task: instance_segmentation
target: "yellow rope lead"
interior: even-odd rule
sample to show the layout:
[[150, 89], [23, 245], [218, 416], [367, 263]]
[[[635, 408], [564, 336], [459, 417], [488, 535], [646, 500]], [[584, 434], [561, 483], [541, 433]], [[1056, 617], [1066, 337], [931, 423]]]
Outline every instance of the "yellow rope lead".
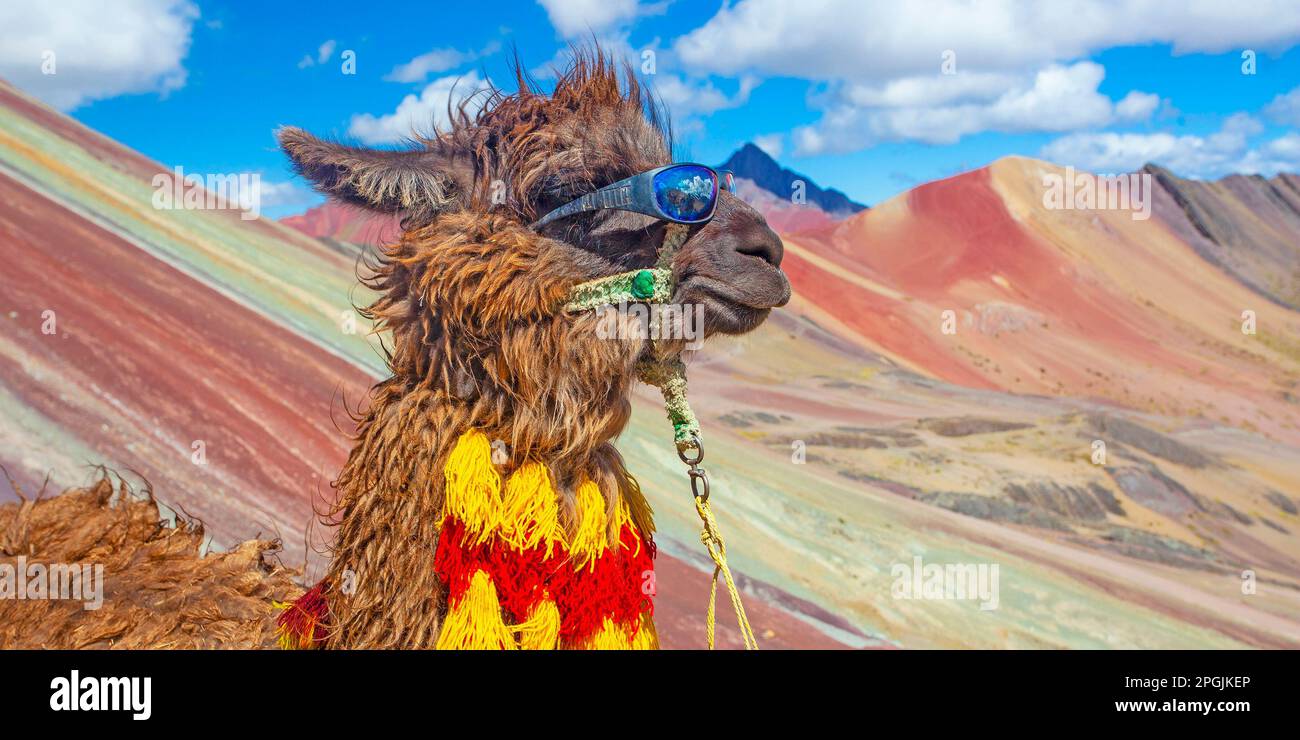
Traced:
[[706, 620], [708, 646], [710, 650], [714, 649], [715, 641], [715, 607], [718, 575], [723, 576], [736, 614], [741, 635], [747, 650], [757, 650], [758, 646], [756, 638], [747, 617], [738, 591], [727, 563], [725, 544], [717, 526], [717, 522], [705, 497], [695, 497], [696, 509], [704, 525], [701, 535], [701, 539], [715, 564]]

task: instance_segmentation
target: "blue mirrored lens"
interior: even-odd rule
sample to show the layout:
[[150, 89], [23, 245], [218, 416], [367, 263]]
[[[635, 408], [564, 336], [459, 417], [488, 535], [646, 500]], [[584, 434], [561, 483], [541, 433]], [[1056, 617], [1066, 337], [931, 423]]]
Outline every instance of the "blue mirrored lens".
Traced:
[[728, 192], [734, 195], [738, 194], [737, 192], [734, 175], [730, 172], [720, 172], [719, 175], [723, 183], [723, 188]]
[[665, 170], [654, 177], [654, 195], [659, 208], [672, 219], [688, 223], [702, 221], [711, 216], [716, 199], [717, 189], [712, 171], [704, 167], [692, 165], [684, 165]]

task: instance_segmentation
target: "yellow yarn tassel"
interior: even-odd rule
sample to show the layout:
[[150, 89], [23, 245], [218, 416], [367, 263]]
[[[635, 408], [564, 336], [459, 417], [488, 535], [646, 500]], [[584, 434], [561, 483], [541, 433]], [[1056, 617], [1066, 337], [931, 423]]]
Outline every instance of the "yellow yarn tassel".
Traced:
[[468, 533], [475, 535], [474, 545], [483, 544], [499, 526], [502, 502], [501, 489], [501, 477], [491, 462], [491, 444], [481, 432], [469, 430], [460, 437], [448, 458], [445, 467], [445, 492], [444, 515], [453, 516], [464, 524]]
[[589, 638], [585, 648], [591, 650], [627, 650], [631, 648], [631, 640], [627, 629], [606, 617], [600, 629]]
[[[621, 500], [627, 508], [626, 513], [630, 520], [629, 522], [642, 537], [649, 537], [654, 534], [653, 511], [642, 493], [636, 480], [630, 476], [625, 475], [621, 487]], [[625, 522], [619, 522], [620, 526]]]
[[[633, 557], [639, 555], [642, 544], [642, 537], [633, 519], [629, 505], [625, 500], [621, 500], [615, 508], [615, 528], [619, 538], [618, 543], [624, 549], [632, 550]], [[635, 546], [630, 546], [622, 540], [622, 529], [626, 526], [639, 535], [635, 540]]]
[[579, 647], [590, 650], [651, 650], [658, 649], [658, 642], [652, 619], [647, 614], [641, 617], [641, 628], [632, 636], [630, 628], [626, 625], [617, 623], [608, 617], [604, 619], [602, 627]]
[[643, 614], [641, 618], [641, 626], [636, 635], [632, 638], [631, 645], [631, 649], [636, 650], [658, 650], [659, 646], [657, 634], [652, 617], [648, 614]]
[[615, 508], [615, 528], [620, 531], [624, 525], [632, 525], [635, 530], [635, 524], [633, 521], [628, 503], [624, 500], [620, 499], [619, 503]]
[[444, 622], [435, 648], [441, 650], [475, 650], [518, 649], [511, 628], [504, 623], [496, 589], [490, 577], [485, 571], [475, 571], [467, 590], [456, 605], [450, 609]]
[[498, 535], [519, 552], [545, 542], [547, 558], [553, 555], [555, 544], [564, 544], [564, 532], [559, 522], [557, 497], [545, 465], [533, 461], [520, 467], [507, 479]]
[[561, 618], [555, 603], [549, 599], [537, 603], [531, 612], [528, 620], [512, 628], [518, 635], [520, 648], [526, 650], [553, 650], [558, 648]]
[[579, 569], [594, 562], [607, 548], [607, 522], [605, 514], [606, 500], [595, 483], [587, 479], [576, 490], [577, 526], [568, 551]]

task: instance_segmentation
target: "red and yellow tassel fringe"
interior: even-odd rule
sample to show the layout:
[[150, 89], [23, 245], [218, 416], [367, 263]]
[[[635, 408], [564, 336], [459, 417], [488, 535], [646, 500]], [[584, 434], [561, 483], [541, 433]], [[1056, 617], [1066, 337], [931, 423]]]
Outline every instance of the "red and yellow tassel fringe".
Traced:
[[[626, 501], [613, 508], [612, 529], [605, 498], [595, 483], [586, 480], [576, 491], [576, 526], [570, 536], [559, 521], [559, 500], [545, 465], [534, 462], [523, 464], [504, 481], [491, 461], [491, 445], [482, 432], [470, 431], [462, 435], [446, 461], [444, 517], [435, 554], [435, 571], [448, 589], [448, 610], [436, 645], [437, 649], [654, 649], [658, 646], [653, 620], [653, 542], [638, 531]], [[323, 581], [290, 605], [277, 604], [283, 611], [277, 619], [280, 645], [286, 648], [311, 648], [326, 639], [328, 611]], [[619, 535], [613, 547], [608, 540], [611, 530]]]
[[275, 606], [282, 611], [277, 618], [277, 636], [280, 647], [284, 649], [308, 649], [314, 647], [326, 638], [327, 630], [328, 605], [324, 596], [324, 582], [322, 581], [291, 603], [276, 602]]
[[[522, 465], [503, 481], [491, 462], [491, 445], [483, 434], [472, 430], [463, 435], [447, 460], [444, 520], [435, 557], [435, 569], [449, 591], [448, 610], [437, 644], [438, 649], [650, 649], [658, 647], [652, 620], [653, 543], [639, 534], [625, 502], [614, 508], [613, 531], [606, 515], [606, 500], [594, 483], [587, 481], [577, 491], [577, 526], [570, 537], [559, 522], [559, 501], [545, 466], [537, 462]], [[609, 546], [609, 531], [618, 532], [617, 544]]]

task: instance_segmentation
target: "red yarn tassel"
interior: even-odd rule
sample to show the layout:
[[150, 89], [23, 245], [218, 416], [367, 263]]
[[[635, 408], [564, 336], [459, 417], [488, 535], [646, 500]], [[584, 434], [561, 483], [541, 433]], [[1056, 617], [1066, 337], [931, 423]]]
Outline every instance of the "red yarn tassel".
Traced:
[[329, 607], [324, 595], [325, 582], [321, 581], [293, 602], [287, 605], [277, 619], [279, 643], [283, 649], [308, 649], [314, 647], [325, 640], [328, 634], [327, 626]]

